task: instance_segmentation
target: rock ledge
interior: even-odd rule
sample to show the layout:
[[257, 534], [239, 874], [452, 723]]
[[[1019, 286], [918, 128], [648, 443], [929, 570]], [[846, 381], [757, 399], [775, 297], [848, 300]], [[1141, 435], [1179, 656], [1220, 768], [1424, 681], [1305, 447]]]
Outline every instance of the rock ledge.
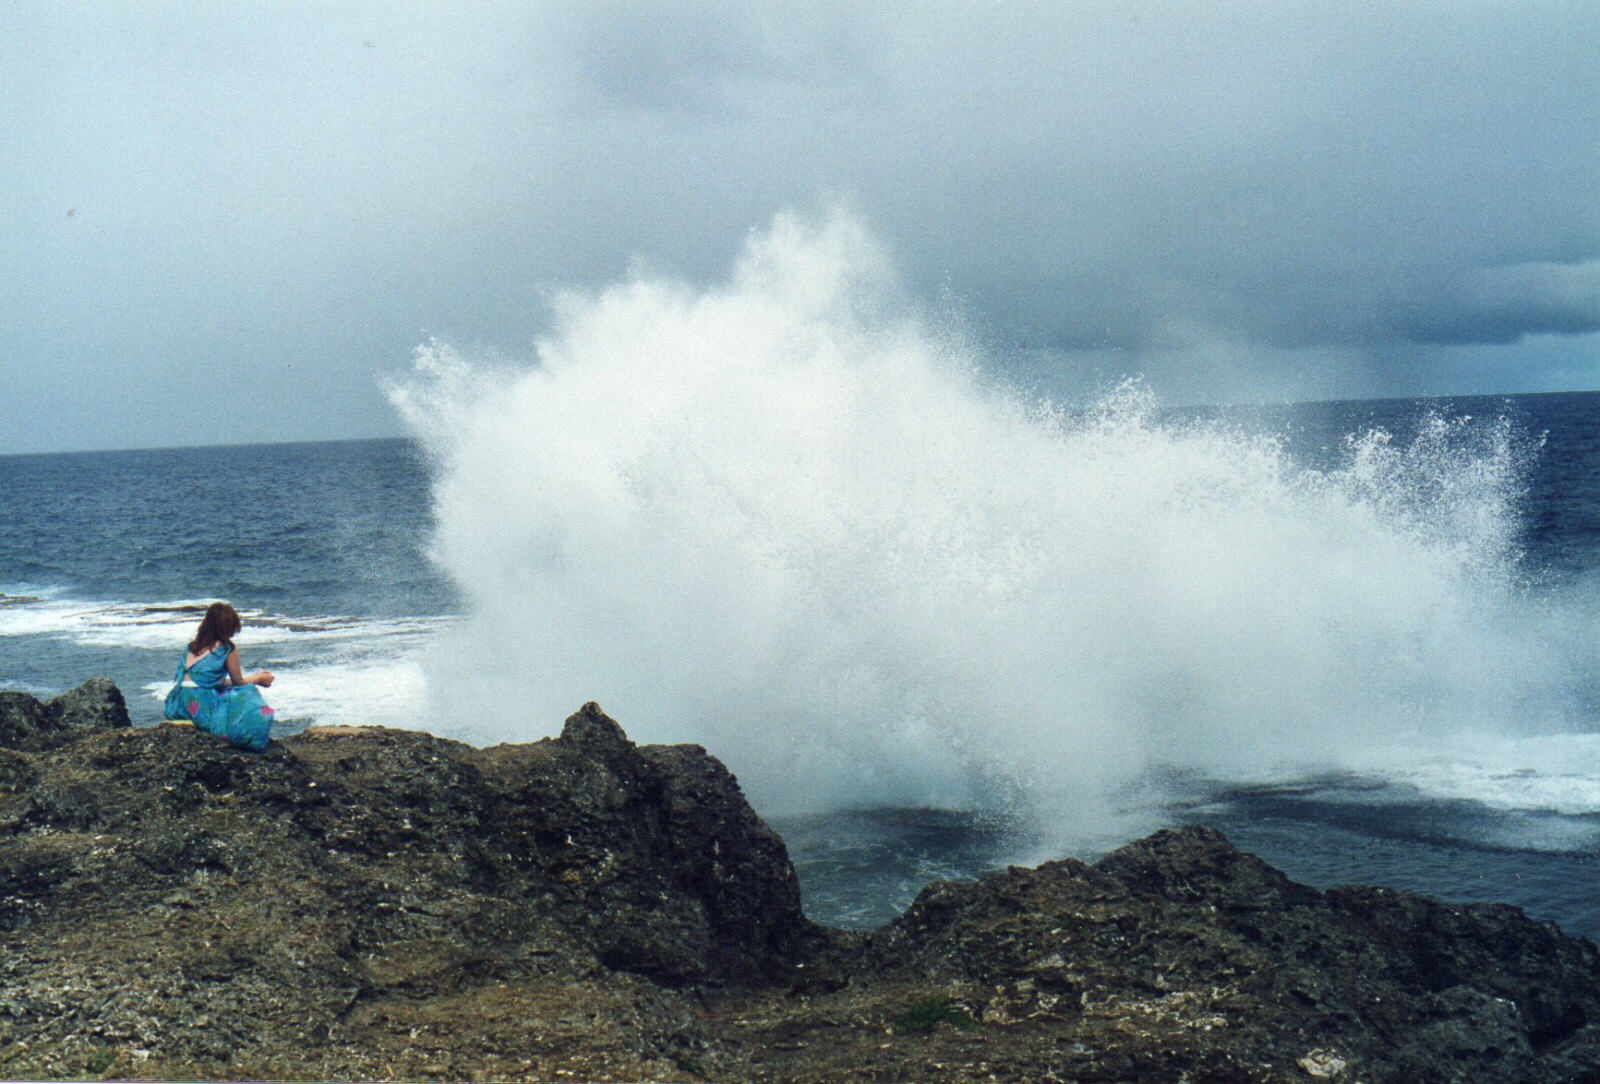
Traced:
[[132, 730], [116, 686], [99, 678], [49, 703], [0, 692], [0, 1077], [696, 1080], [1292, 1080], [1547, 1081], [1600, 1079], [1600, 950], [1506, 906], [1453, 907], [1419, 896], [1356, 886], [1323, 893], [1296, 883], [1204, 827], [1157, 833], [1089, 865], [1069, 860], [928, 887], [902, 917], [870, 934], [845, 934], [807, 921], [783, 843], [750, 809], [729, 772], [699, 746], [637, 746], [593, 703], [580, 708], [557, 739], [480, 749], [404, 730], [314, 730], [250, 755], [185, 726]]

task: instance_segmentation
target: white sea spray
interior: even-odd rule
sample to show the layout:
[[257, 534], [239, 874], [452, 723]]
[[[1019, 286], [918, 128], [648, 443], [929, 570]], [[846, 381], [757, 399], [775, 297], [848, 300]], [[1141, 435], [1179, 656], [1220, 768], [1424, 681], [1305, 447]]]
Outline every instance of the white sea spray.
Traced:
[[1006, 808], [1048, 823], [1090, 823], [1171, 772], [1240, 779], [1348, 767], [1380, 771], [1530, 733], [1572, 730], [1574, 667], [1565, 618], [1521, 584], [1516, 513], [1528, 443], [1504, 422], [1433, 415], [1404, 443], [1382, 430], [1353, 434], [1337, 466], [1316, 470], [1297, 461], [1279, 439], [1219, 422], [1171, 422], [1137, 381], [1081, 413], [1028, 402], [997, 385], [960, 323], [917, 311], [896, 285], [890, 263], [859, 224], [840, 214], [812, 224], [788, 215], [752, 238], [728, 283], [707, 289], [643, 274], [603, 291], [562, 295], [554, 324], [527, 365], [482, 364], [430, 342], [394, 399], [435, 458], [435, 559], [463, 591], [465, 620], [440, 635], [426, 660], [429, 729], [478, 741], [527, 740], [552, 731], [579, 703], [596, 698], [640, 741], [702, 742], [729, 764], [764, 812], [888, 805]]

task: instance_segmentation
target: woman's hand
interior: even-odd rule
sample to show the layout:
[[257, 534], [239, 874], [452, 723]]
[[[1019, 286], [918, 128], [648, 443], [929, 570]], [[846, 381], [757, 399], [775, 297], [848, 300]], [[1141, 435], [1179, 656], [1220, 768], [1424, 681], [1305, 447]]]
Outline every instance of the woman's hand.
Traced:
[[237, 686], [252, 684], [265, 687], [272, 685], [275, 676], [269, 671], [261, 670], [247, 678], [241, 673], [237, 649], [231, 651], [226, 661], [226, 666], [229, 679], [232, 685]]

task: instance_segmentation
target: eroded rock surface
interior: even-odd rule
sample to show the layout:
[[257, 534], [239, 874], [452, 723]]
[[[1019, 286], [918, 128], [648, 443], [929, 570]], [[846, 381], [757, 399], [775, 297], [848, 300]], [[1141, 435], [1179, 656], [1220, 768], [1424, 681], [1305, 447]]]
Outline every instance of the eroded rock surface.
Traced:
[[929, 887], [900, 919], [871, 934], [844, 934], [808, 922], [782, 841], [753, 814], [728, 771], [698, 746], [637, 747], [592, 703], [578, 711], [557, 739], [482, 749], [399, 730], [314, 730], [251, 755], [185, 726], [129, 729], [119, 693], [102, 678], [48, 704], [0, 693], [0, 1076], [674, 1080], [1590, 1080], [1600, 1078], [1600, 952], [1507, 906], [1453, 907], [1414, 895], [1354, 887], [1323, 893], [1295, 883], [1205, 828], [1155, 834], [1089, 865], [1070, 860]]
[[75, 689], [44, 703], [25, 693], [12, 691], [0, 691], [0, 748], [37, 750], [67, 741], [86, 733], [109, 728], [129, 727], [131, 721], [121, 692], [108, 677], [94, 677]]

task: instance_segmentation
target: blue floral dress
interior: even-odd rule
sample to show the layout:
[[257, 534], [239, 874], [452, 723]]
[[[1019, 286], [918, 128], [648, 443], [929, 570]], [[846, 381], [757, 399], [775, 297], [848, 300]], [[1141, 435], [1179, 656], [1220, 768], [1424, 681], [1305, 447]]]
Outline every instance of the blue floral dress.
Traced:
[[219, 643], [192, 665], [185, 666], [186, 652], [174, 676], [175, 685], [165, 699], [165, 716], [169, 719], [191, 721], [199, 728], [222, 738], [234, 745], [256, 750], [266, 748], [274, 714], [256, 685], [229, 686], [226, 663], [232, 648], [228, 643]]

